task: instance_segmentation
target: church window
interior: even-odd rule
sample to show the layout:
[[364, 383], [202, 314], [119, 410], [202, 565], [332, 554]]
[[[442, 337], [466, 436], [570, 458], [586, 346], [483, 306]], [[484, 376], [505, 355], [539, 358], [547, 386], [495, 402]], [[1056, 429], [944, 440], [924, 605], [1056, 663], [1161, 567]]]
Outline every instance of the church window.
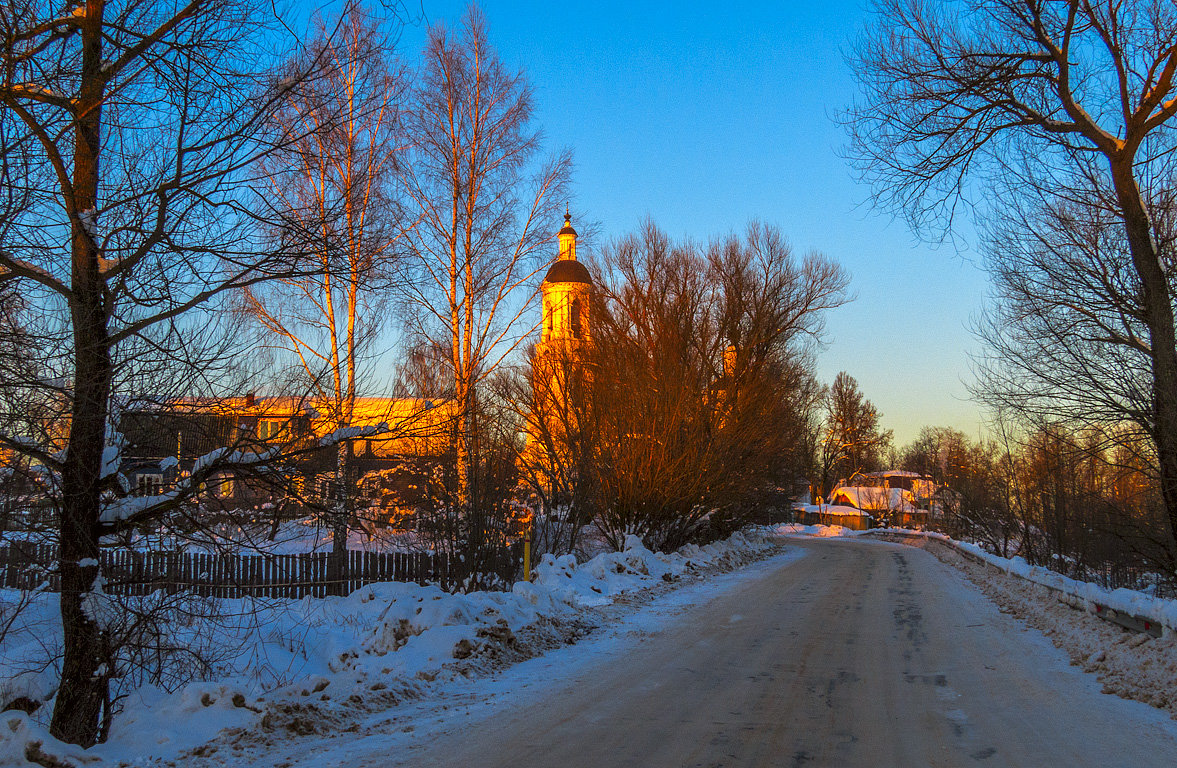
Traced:
[[580, 299], [574, 299], [571, 305], [571, 322], [570, 322], [572, 337], [579, 337], [582, 335], [581, 324], [581, 313], [582, 311]]

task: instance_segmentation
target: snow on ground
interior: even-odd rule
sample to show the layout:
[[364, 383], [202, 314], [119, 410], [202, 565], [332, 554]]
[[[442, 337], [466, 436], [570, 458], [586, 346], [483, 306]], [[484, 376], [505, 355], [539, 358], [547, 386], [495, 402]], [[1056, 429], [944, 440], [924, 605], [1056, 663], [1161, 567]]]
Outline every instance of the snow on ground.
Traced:
[[800, 512], [817, 514], [840, 517], [856, 517], [869, 516], [869, 512], [853, 506], [840, 505], [827, 503], [818, 505], [814, 504], [795, 504], [793, 508]]
[[[1106, 590], [1098, 585], [1076, 581], [1044, 568], [1027, 564], [1022, 558], [1003, 559], [974, 545], [957, 542], [942, 534], [893, 529], [873, 531], [913, 535], [952, 546], [932, 546], [925, 549], [961, 571], [1005, 612], [1013, 614], [1048, 637], [1058, 647], [1069, 655], [1073, 664], [1097, 675], [1106, 692], [1159, 707], [1177, 719], [1177, 633], [1167, 628], [1161, 638], [1137, 634], [1061, 602], [1055, 589], [1132, 614], [1155, 617], [1170, 628], [1177, 617], [1177, 602], [1129, 590]], [[789, 525], [776, 528], [787, 535], [831, 537], [868, 535], [873, 532], [857, 532], [837, 527]], [[1000, 573], [957, 554], [952, 547], [962, 548], [1000, 568]]]
[[1029, 581], [1067, 593], [1087, 603], [1098, 603], [1121, 612], [1150, 619], [1172, 631], [1177, 629], [1177, 600], [1159, 597], [1142, 591], [1122, 588], [1110, 590], [1098, 584], [1076, 580], [1044, 567], [1028, 564], [1022, 557], [1002, 558], [987, 551], [975, 544], [964, 542], [954, 542], [943, 534], [929, 532], [920, 535], [947, 542], [992, 564], [1001, 570]]
[[[121, 537], [114, 543], [140, 551], [172, 550], [203, 553], [238, 552], [242, 554], [296, 554], [331, 551], [333, 545], [331, 529], [313, 516], [303, 519], [283, 522], [276, 530], [267, 522], [230, 522], [212, 523], [196, 531], [145, 535], [135, 531], [129, 540]], [[366, 530], [349, 530], [347, 549], [368, 552], [407, 552], [427, 549], [426, 543], [412, 531], [371, 526]], [[56, 531], [5, 531], [0, 534], [0, 546], [15, 542], [53, 545], [56, 541]], [[232, 515], [244, 520], [251, 514], [237, 509]]]
[[[263, 742], [252, 739], [241, 741], [222, 739], [196, 755], [188, 755], [182, 763], [185, 768], [213, 768], [224, 765], [284, 768], [295, 766], [341, 766], [378, 764], [380, 755], [395, 755], [402, 762], [416, 748], [445, 732], [465, 729], [471, 723], [500, 713], [503, 708], [543, 699], [555, 688], [570, 685], [599, 674], [599, 670], [667, 628], [697, 607], [803, 557], [807, 551], [794, 547], [744, 567], [687, 582], [657, 583], [639, 592], [626, 592], [607, 605], [590, 607], [581, 613], [599, 625], [585, 638], [519, 662], [494, 674], [465, 678], [460, 676], [432, 689], [428, 696], [406, 701], [399, 706], [356, 718], [347, 729], [312, 739], [300, 739], [276, 732]], [[739, 621], [739, 615], [732, 615], [728, 621]]]
[[[145, 764], [157, 760], [187, 760], [220, 748], [256, 749], [286, 738], [343, 731], [363, 715], [383, 711], [403, 701], [420, 698], [449, 681], [478, 677], [567, 643], [612, 620], [611, 611], [638, 591], [665, 592], [681, 582], [733, 569], [779, 550], [780, 538], [774, 530], [760, 528], [739, 532], [729, 539], [702, 547], [690, 546], [671, 554], [652, 553], [631, 536], [624, 551], [602, 554], [581, 565], [571, 557], [541, 559], [534, 583], [517, 583], [513, 591], [451, 595], [436, 587], [404, 583], [375, 583], [342, 598], [287, 600], [204, 600], [216, 618], [197, 619], [176, 632], [178, 640], [199, 641], [217, 653], [205, 682], [188, 683], [171, 692], [145, 684], [128, 691], [106, 743], [85, 751], [54, 741], [45, 728], [53, 702], [47, 702], [32, 715], [11, 711], [0, 714], [0, 765], [21, 765], [44, 754], [77, 765]], [[60, 627], [55, 618], [56, 596], [40, 594], [0, 646], [0, 663], [8, 673], [0, 682], [0, 698], [45, 696], [57, 674], [36, 664], [60, 644]], [[0, 592], [0, 602], [16, 600], [16, 593]]]
[[[157, 549], [173, 547], [192, 552], [209, 552], [236, 551], [246, 554], [262, 553], [279, 555], [332, 551], [333, 537], [331, 529], [318, 519], [311, 517], [300, 520], [283, 522], [275, 531], [267, 523], [251, 524], [236, 524], [224, 523], [209, 526], [205, 529], [168, 540], [141, 542], [146, 548]], [[369, 552], [396, 552], [419, 551], [425, 548], [420, 538], [413, 533], [399, 529], [371, 526], [366, 530], [349, 529], [347, 546], [349, 550]]]
[[855, 536], [865, 533], [841, 526], [830, 526], [818, 524], [814, 525], [805, 525], [797, 523], [789, 523], [776, 526], [775, 529], [780, 535], [791, 536], [838, 537]]
[[1018, 576], [1001, 573], [937, 547], [930, 551], [961, 571], [1004, 611], [1013, 614], [1028, 625], [1040, 631], [1069, 656], [1073, 664], [1098, 676], [1105, 692], [1146, 703], [1164, 710], [1177, 720], [1177, 633], [1168, 632], [1161, 638], [1134, 633], [1064, 604], [1047, 588]]

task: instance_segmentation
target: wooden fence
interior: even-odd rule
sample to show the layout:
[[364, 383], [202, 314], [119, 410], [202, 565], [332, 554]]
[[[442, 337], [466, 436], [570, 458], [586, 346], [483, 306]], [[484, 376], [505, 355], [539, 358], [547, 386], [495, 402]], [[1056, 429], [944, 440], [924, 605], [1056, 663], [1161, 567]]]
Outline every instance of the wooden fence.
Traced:
[[[217, 554], [165, 551], [103, 550], [99, 559], [107, 593], [132, 596], [148, 594], [161, 589], [170, 593], [189, 591], [204, 597], [235, 598], [250, 596], [277, 598], [325, 597], [334, 583], [329, 577], [328, 553], [278, 554]], [[345, 595], [369, 583], [394, 581], [426, 583], [435, 581], [446, 588], [468, 575], [456, 558], [425, 552], [376, 553], [349, 550], [343, 582]], [[33, 589], [47, 581], [51, 592], [60, 590], [60, 576], [56, 569], [57, 549], [53, 545], [13, 543], [0, 547], [0, 588]], [[521, 550], [518, 544], [502, 551], [494, 558], [493, 571], [509, 583], [520, 563]]]

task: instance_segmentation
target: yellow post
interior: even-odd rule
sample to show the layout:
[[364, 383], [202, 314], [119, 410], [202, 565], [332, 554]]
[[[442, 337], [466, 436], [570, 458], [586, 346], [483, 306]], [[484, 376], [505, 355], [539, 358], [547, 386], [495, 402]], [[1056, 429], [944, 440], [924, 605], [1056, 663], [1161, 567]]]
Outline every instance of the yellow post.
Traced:
[[524, 546], [523, 559], [524, 581], [530, 582], [531, 571], [530, 566], [530, 542], [531, 516], [529, 515], [524, 522]]

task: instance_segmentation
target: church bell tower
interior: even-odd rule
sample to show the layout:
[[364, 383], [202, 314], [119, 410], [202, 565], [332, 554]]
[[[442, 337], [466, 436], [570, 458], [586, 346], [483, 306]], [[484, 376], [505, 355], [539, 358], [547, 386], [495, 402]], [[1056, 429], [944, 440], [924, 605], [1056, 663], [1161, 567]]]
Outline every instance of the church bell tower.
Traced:
[[554, 355], [574, 353], [577, 348], [591, 339], [590, 315], [590, 304], [592, 284], [589, 272], [576, 258], [577, 232], [571, 225], [571, 216], [566, 211], [564, 227], [558, 233], [558, 257], [549, 270], [541, 286], [543, 301], [543, 325], [540, 343], [537, 348], [537, 354]]
[[586, 353], [592, 342], [591, 306], [592, 282], [588, 270], [577, 259], [577, 231], [572, 227], [570, 214], [566, 213], [563, 227], [558, 233], [558, 252], [541, 285], [543, 314], [540, 340], [535, 347], [532, 365], [533, 411], [530, 417], [528, 446], [523, 459], [537, 466], [558, 467], [557, 456], [566, 459], [574, 448], [570, 441], [576, 430], [578, 395], [591, 380]]

